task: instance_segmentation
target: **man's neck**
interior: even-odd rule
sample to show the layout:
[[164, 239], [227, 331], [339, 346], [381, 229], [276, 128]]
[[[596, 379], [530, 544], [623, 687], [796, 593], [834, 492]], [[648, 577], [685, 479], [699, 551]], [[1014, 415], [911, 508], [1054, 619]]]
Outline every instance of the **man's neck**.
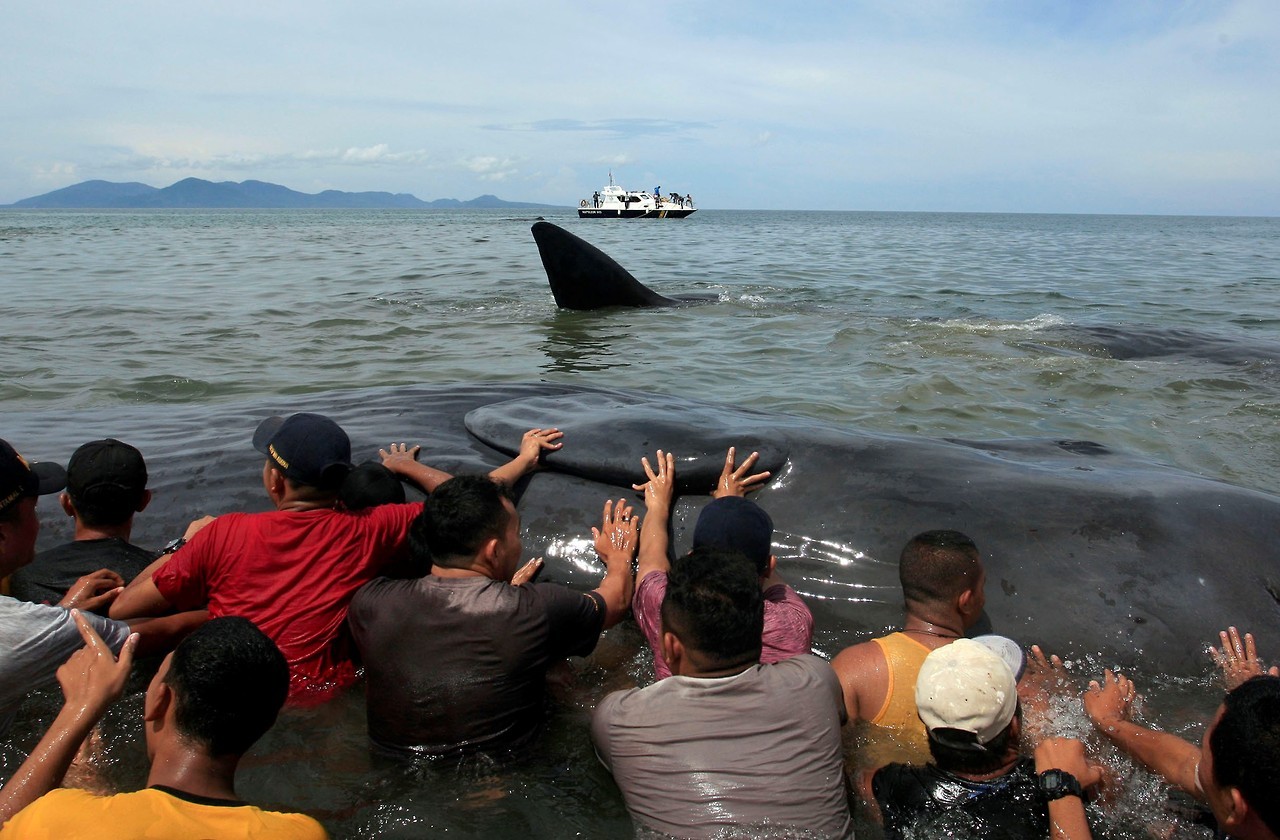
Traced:
[[77, 518], [74, 537], [74, 541], [84, 541], [116, 538], [128, 543], [131, 535], [132, 517], [125, 524], [114, 526], [89, 526]]
[[185, 745], [176, 745], [172, 748], [158, 750], [152, 762], [147, 781], [148, 786], [162, 785], [188, 794], [212, 799], [237, 800], [234, 785], [234, 777], [240, 756], [210, 757], [202, 751]]
[[466, 578], [481, 578], [492, 579], [489, 575], [482, 571], [471, 568], [461, 568], [444, 566], [437, 564], [432, 566], [431, 573], [435, 577], [451, 579]]
[[911, 637], [931, 647], [947, 643], [963, 636], [965, 631], [964, 619], [957, 612], [941, 609], [929, 609], [910, 604], [907, 608], [902, 631]]
[[1021, 757], [1014, 751], [1008, 758], [1005, 764], [995, 770], [984, 773], [974, 773], [960, 772], [953, 770], [946, 771], [953, 775], [966, 780], [977, 782], [984, 782], [999, 778], [1009, 773], [1016, 766]]

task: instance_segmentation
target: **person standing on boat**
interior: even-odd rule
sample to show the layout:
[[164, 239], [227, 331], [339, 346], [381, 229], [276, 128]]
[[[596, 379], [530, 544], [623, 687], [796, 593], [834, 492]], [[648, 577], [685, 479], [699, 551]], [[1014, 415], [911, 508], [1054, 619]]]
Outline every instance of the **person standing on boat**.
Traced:
[[593, 193], [593, 208], [600, 208], [600, 194], [598, 190]]
[[661, 190], [660, 186], [655, 186], [654, 191], [655, 206], [661, 206]]

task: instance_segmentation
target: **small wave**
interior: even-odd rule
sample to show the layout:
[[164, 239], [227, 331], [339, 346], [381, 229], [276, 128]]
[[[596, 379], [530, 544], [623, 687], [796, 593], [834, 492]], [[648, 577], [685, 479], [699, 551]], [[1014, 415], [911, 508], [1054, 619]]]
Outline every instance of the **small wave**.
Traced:
[[942, 327], [969, 332], [980, 333], [1019, 332], [1036, 332], [1051, 328], [1059, 327], [1065, 324], [1066, 320], [1060, 316], [1048, 314], [1042, 314], [1025, 321], [1010, 322], [987, 320], [964, 320], [954, 319], [941, 322]]

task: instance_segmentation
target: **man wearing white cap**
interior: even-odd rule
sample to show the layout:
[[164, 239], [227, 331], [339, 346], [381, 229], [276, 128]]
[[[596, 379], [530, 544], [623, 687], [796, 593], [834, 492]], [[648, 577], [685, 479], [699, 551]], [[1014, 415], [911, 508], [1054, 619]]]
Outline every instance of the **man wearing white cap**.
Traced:
[[930, 653], [921, 667], [915, 690], [916, 705], [926, 729], [933, 762], [923, 766], [891, 763], [870, 774], [870, 788], [883, 819], [887, 837], [926, 836], [1048, 837], [1052, 819], [1055, 836], [1088, 836], [1083, 814], [1083, 790], [1099, 781], [1101, 772], [1085, 763], [1082, 744], [1071, 739], [1049, 739], [1033, 760], [1020, 755], [1021, 715], [1015, 677], [1006, 661], [982, 641], [959, 639]]

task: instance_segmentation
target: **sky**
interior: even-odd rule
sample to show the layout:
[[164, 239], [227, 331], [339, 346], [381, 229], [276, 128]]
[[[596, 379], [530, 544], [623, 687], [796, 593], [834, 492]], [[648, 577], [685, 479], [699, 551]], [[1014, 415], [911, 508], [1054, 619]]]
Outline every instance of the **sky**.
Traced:
[[1280, 2], [1270, 0], [1160, 2], [1093, 0], [758, 0], [607, 3], [566, 0], [414, 1], [46, 0], [0, 7], [0, 204], [93, 179], [166, 186], [183, 178], [269, 181], [307, 193], [325, 190], [408, 192], [426, 200], [494, 194], [506, 200], [574, 205], [613, 178], [627, 188], [691, 193], [701, 209], [842, 210], [1280, 215]]

